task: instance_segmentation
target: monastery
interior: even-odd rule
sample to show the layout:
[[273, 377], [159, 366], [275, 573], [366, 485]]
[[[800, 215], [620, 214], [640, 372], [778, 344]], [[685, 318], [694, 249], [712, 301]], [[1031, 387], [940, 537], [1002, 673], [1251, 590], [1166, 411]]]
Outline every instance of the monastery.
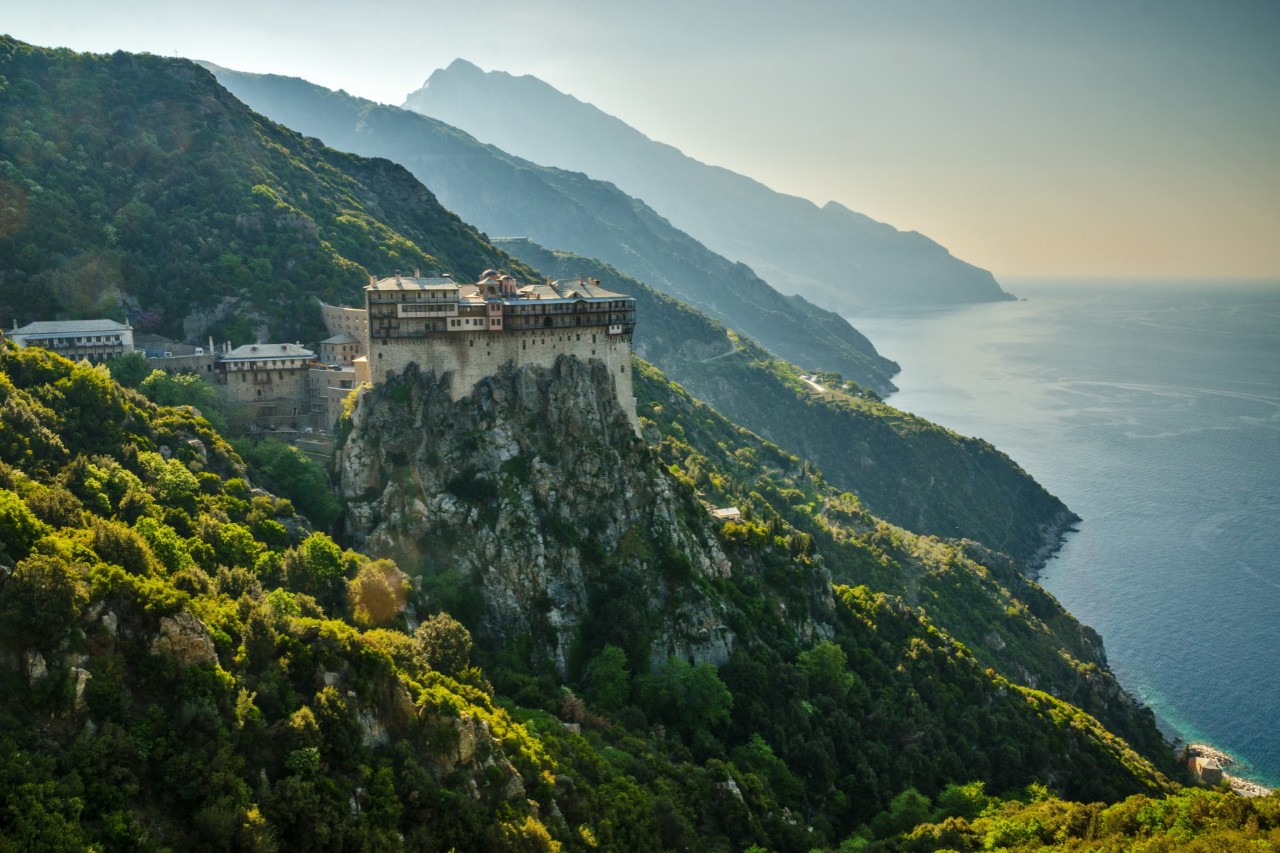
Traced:
[[638, 432], [631, 372], [631, 341], [635, 323], [635, 299], [602, 288], [596, 278], [522, 285], [505, 273], [487, 269], [475, 284], [457, 284], [448, 274], [434, 277], [394, 275], [380, 280], [371, 276], [365, 291], [365, 309], [320, 304], [328, 335], [314, 351], [297, 343], [261, 343], [215, 349], [211, 340], [207, 349], [168, 342], [136, 345], [131, 327], [108, 320], [39, 322], [8, 333], [20, 345], [40, 345], [71, 358], [100, 363], [132, 351], [143, 351], [152, 367], [171, 372], [194, 372], [211, 381], [233, 407], [233, 426], [244, 431], [281, 430], [327, 433], [341, 416], [344, 398], [361, 383], [376, 384], [402, 372], [411, 362], [449, 376], [451, 394], [455, 400], [468, 395], [476, 383], [508, 364], [551, 367], [560, 354], [602, 362], [608, 370], [617, 399]]
[[353, 362], [358, 381], [376, 383], [401, 372], [411, 362], [451, 375], [451, 394], [455, 400], [468, 395], [476, 383], [506, 364], [551, 366], [560, 354], [601, 361], [609, 370], [617, 399], [637, 428], [631, 370], [631, 341], [635, 323], [635, 299], [602, 288], [598, 280], [584, 279], [521, 286], [508, 275], [488, 269], [475, 284], [458, 284], [447, 276], [425, 278], [396, 276], [370, 282], [365, 288], [368, 325], [366, 354]]

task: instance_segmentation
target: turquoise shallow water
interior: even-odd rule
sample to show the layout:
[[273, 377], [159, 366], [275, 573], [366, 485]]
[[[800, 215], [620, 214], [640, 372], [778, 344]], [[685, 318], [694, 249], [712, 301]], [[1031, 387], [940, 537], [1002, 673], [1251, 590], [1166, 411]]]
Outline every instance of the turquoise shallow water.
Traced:
[[1183, 282], [1177, 283], [1009, 281], [1004, 286], [1027, 301], [850, 317], [882, 353], [903, 365], [891, 403], [962, 433], [983, 437], [1005, 452], [1085, 519], [1039, 579], [1078, 618], [1102, 632], [1112, 667], [1126, 687], [1152, 708], [1168, 731], [1190, 741], [1208, 741], [1239, 759], [1235, 772], [1273, 786], [1280, 785], [1280, 451], [1280, 283]]

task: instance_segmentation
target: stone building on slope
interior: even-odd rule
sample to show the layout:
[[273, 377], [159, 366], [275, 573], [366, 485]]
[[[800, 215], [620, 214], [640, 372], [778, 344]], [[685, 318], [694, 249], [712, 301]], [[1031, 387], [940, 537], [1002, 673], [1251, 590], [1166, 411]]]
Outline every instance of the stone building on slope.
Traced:
[[455, 400], [467, 395], [476, 383], [508, 364], [551, 367], [559, 355], [573, 355], [584, 361], [599, 360], [609, 371], [618, 401], [637, 427], [631, 370], [631, 341], [635, 323], [635, 301], [631, 297], [601, 288], [598, 280], [559, 281], [520, 286], [513, 277], [489, 269], [476, 284], [458, 284], [449, 277], [394, 276], [371, 282], [365, 289], [368, 321], [368, 342], [365, 356], [355, 362], [357, 380], [377, 383], [402, 372], [410, 363], [451, 375], [451, 394]]

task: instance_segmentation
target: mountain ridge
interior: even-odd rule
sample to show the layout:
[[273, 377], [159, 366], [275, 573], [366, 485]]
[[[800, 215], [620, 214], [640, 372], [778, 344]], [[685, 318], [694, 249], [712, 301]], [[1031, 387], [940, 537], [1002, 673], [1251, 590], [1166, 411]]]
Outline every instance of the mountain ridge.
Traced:
[[727, 257], [743, 261], [783, 292], [794, 292], [846, 314], [872, 307], [1012, 299], [988, 272], [953, 257], [947, 249], [919, 232], [901, 231], [831, 200], [820, 206], [807, 199], [774, 191], [754, 178], [696, 160], [667, 143], [657, 142], [596, 106], [559, 91], [534, 76], [482, 70], [466, 60], [458, 60], [431, 74], [424, 86], [404, 99], [404, 107], [441, 119], [503, 149], [536, 162], [579, 171], [610, 182], [646, 202], [675, 225]]
[[311, 296], [348, 305], [360, 300], [370, 272], [402, 268], [447, 269], [473, 278], [488, 267], [504, 266], [524, 282], [534, 279], [533, 272], [497, 251], [397, 163], [331, 150], [251, 111], [218, 84], [208, 71], [190, 62], [143, 55], [52, 54], [0, 37], [0, 69], [8, 80], [0, 104], [0, 195], [4, 200], [5, 227], [0, 228], [0, 316], [26, 319], [133, 314], [135, 328], [200, 341], [208, 333], [254, 343], [258, 326], [282, 340], [315, 340], [322, 326]]
[[545, 167], [511, 155], [443, 122], [406, 110], [334, 92], [296, 78], [243, 73], [212, 66], [220, 82], [251, 107], [334, 147], [401, 162], [433, 191], [447, 207], [492, 235], [523, 237], [607, 261], [648, 284], [689, 303], [727, 325], [739, 329], [778, 355], [812, 369], [836, 370], [880, 393], [891, 392], [898, 365], [877, 353], [873, 345], [844, 318], [797, 295], [785, 296], [762, 280], [747, 266], [716, 254], [660, 216], [642, 201], [627, 195], [611, 183], [593, 179], [581, 173]]
[[816, 464], [834, 484], [859, 496], [878, 515], [918, 533], [977, 540], [1014, 558], [1026, 571], [1034, 571], [1058, 544], [1065, 528], [1079, 518], [1004, 455], [984, 441], [962, 436], [898, 410], [835, 374], [809, 374], [767, 352], [753, 341], [678, 303], [602, 262], [560, 250], [551, 251], [528, 240], [495, 239], [496, 247], [556, 278], [593, 277], [635, 298], [642, 317], [633, 342], [636, 354], [649, 361], [723, 415], [781, 447]]

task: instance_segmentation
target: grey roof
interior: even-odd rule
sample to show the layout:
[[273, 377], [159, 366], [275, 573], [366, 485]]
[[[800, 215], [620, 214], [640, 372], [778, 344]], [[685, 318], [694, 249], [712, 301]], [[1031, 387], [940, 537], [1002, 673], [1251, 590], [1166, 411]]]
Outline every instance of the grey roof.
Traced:
[[575, 280], [571, 279], [530, 285], [520, 288], [519, 293], [526, 298], [549, 299], [616, 299], [631, 298], [623, 294], [608, 290], [591, 280]]
[[431, 277], [427, 278], [403, 276], [395, 276], [382, 279], [365, 287], [366, 290], [445, 290], [457, 288], [458, 284], [448, 277]]
[[349, 332], [344, 331], [335, 335], [320, 342], [322, 345], [329, 344], [333, 345], [359, 343], [359, 339], [354, 335]]
[[221, 355], [222, 360], [264, 360], [295, 359], [299, 358], [308, 359], [313, 357], [314, 353], [298, 344], [287, 344], [262, 343], [241, 346]]
[[95, 334], [126, 331], [131, 331], [131, 326], [107, 319], [93, 319], [90, 320], [36, 321], [11, 331], [9, 335], [41, 336], [63, 334]]

